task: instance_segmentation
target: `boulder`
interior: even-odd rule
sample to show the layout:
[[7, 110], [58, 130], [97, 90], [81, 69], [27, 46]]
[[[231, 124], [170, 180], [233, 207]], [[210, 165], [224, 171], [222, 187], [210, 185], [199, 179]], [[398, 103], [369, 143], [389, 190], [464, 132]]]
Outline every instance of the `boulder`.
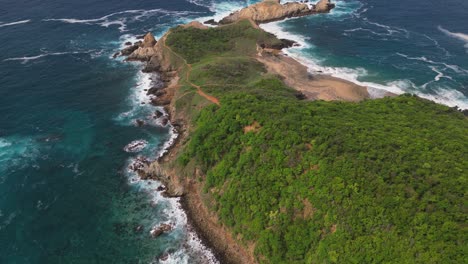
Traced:
[[321, 0], [315, 4], [314, 12], [315, 11], [321, 13], [326, 13], [331, 12], [329, 11], [335, 7], [335, 6], [336, 5], [330, 2], [332, 1], [328, 0]]
[[168, 232], [172, 230], [172, 226], [167, 224], [161, 224], [158, 228], [155, 227], [150, 231], [151, 237], [156, 238], [163, 234], [163, 233]]
[[136, 45], [133, 45], [123, 49], [120, 53], [122, 56], [128, 56], [133, 53], [133, 52], [139, 48], [139, 45], [135, 44]]
[[166, 126], [168, 124], [169, 120], [167, 118], [163, 118], [161, 121], [162, 126]]
[[158, 110], [156, 110], [155, 113], [155, 117], [158, 118], [162, 117], [164, 114], [164, 113]]
[[154, 87], [153, 87], [147, 90], [147, 95], [155, 95], [160, 88], [156, 86]]
[[143, 120], [137, 119], [135, 122], [138, 127], [141, 127], [145, 125], [145, 122]]
[[206, 21], [205, 20], [204, 24], [213, 25], [215, 26], [218, 25], [218, 21], [217, 23], [214, 19], [211, 19]]

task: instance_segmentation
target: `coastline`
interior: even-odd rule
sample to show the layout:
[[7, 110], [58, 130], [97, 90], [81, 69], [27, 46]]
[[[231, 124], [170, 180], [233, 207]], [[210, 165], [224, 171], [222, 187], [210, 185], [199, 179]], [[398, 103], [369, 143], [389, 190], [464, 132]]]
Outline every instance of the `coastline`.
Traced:
[[[148, 49], [143, 40], [143, 46], [128, 56], [128, 60], [143, 62], [145, 72], [159, 72], [164, 85], [156, 90], [156, 94], [148, 95], [151, 99], [153, 105], [163, 107], [166, 113], [164, 117], [168, 119], [173, 135], [164, 145], [158, 156], [156, 161], [144, 164], [136, 169], [142, 179], [153, 179], [161, 181], [164, 185], [163, 195], [167, 197], [180, 197], [180, 202], [184, 211], [187, 215], [188, 222], [204, 245], [208, 247], [221, 263], [257, 263], [254, 256], [254, 246], [242, 245], [239, 239], [234, 239], [230, 231], [218, 221], [216, 216], [207, 206], [202, 194], [203, 182], [188, 178], [192, 175], [197, 175], [198, 180], [203, 177], [198, 169], [189, 172], [180, 170], [177, 166], [176, 159], [179, 153], [184, 147], [193, 126], [183, 110], [176, 109], [176, 101], [179, 97], [178, 89], [182, 80], [180, 60], [175, 66], [168, 53], [181, 57], [165, 45], [168, 32], [154, 45], [154, 51]], [[264, 65], [268, 73], [279, 76], [287, 85], [296, 90], [308, 100], [324, 100], [328, 101], [337, 100], [356, 102], [370, 98], [366, 88], [345, 80], [324, 74], [310, 75], [307, 67], [279, 50], [257, 47], [258, 53], [255, 58]], [[192, 21], [189, 26], [207, 29]], [[152, 37], [145, 42], [153, 42]]]
[[[190, 174], [203, 178], [198, 169], [190, 172], [179, 170], [175, 161], [179, 153], [185, 146], [186, 141], [192, 129], [191, 124], [184, 112], [176, 109], [175, 101], [178, 96], [178, 90], [180, 78], [179, 74], [171, 75], [170, 80], [166, 79], [167, 86], [164, 88], [171, 97], [164, 97], [165, 101], [170, 100], [169, 104], [163, 105], [168, 115], [169, 122], [178, 136], [172, 140], [172, 144], [165, 143], [165, 147], [156, 161], [148, 165], [144, 170], [145, 177], [160, 180], [167, 188], [165, 195], [169, 197], [179, 197], [183, 209], [187, 215], [188, 222], [195, 231], [204, 245], [211, 249], [221, 263], [257, 263], [253, 254], [254, 248], [241, 244], [240, 240], [234, 239], [230, 231], [218, 221], [216, 215], [209, 210], [202, 196], [203, 183], [189, 178]], [[265, 65], [265, 67], [271, 74], [280, 75], [287, 84], [306, 96], [308, 100], [343, 100], [356, 102], [369, 98], [367, 91], [364, 87], [356, 85], [348, 81], [330, 76], [324, 75], [311, 76], [307, 71], [307, 67], [294, 59], [277, 51], [263, 49], [256, 58]], [[161, 75], [165, 75], [164, 71], [174, 69], [173, 65], [167, 65], [168, 60], [161, 60], [167, 62], [160, 65]], [[160, 47], [165, 47], [164, 43], [167, 35], [158, 41]], [[292, 66], [295, 74], [290, 74]], [[340, 88], [344, 88], [344, 92], [339, 92]], [[282, 67], [288, 64], [288, 68]], [[309, 88], [305, 86], [312, 84]]]

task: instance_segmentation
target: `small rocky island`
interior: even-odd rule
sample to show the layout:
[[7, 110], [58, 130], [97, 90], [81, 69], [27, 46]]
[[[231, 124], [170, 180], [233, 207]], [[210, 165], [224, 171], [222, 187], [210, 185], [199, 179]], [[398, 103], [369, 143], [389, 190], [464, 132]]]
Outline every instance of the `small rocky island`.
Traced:
[[303, 2], [302, 3], [296, 2], [289, 2], [282, 5], [280, 0], [265, 0], [261, 2], [247, 7], [233, 13], [219, 21], [219, 24], [228, 24], [233, 23], [242, 19], [251, 19], [257, 23], [265, 23], [282, 20], [288, 18], [306, 16], [319, 13], [327, 13], [336, 6], [328, 0], [321, 0], [314, 5]]

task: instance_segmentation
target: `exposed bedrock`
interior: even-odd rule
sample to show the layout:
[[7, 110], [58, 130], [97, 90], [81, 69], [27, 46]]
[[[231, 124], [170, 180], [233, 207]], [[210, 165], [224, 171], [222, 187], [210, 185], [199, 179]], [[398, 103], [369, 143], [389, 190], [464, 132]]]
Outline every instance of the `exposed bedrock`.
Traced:
[[264, 0], [264, 1], [249, 6], [233, 13], [219, 21], [219, 24], [229, 24], [242, 19], [250, 19], [257, 23], [264, 23], [281, 20], [288, 18], [305, 16], [317, 13], [324, 13], [328, 12], [336, 6], [328, 0], [321, 0], [315, 5], [311, 5], [306, 3], [292, 2], [281, 4], [281, 0]]

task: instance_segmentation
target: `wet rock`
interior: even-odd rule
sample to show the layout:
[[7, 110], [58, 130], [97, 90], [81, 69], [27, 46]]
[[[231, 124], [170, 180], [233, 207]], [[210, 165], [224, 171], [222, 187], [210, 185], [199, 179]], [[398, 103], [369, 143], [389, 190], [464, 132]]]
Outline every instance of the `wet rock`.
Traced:
[[156, 97], [158, 98], [153, 98], [151, 101], [152, 104], [158, 106], [165, 106], [170, 104], [172, 102], [168, 99], [162, 98]]
[[161, 224], [158, 228], [154, 227], [150, 232], [152, 238], [156, 238], [163, 234], [164, 233], [168, 232], [172, 230], [172, 226], [167, 224]]
[[290, 40], [286, 39], [280, 39], [280, 41], [281, 42], [272, 44], [272, 43], [259, 42], [258, 45], [262, 48], [281, 50], [281, 49], [293, 47], [293, 46], [298, 45], [295, 41]]
[[159, 255], [159, 260], [162, 261], [167, 261], [168, 260], [170, 255], [167, 253], [163, 253], [160, 257]]
[[147, 95], [156, 95], [156, 94], [160, 89], [161, 91], [161, 88], [157, 86], [153, 87], [147, 90]]
[[167, 118], [163, 118], [161, 121], [162, 126], [166, 126], [168, 124], [169, 120]]
[[139, 48], [139, 45], [135, 44], [136, 45], [133, 45], [123, 49], [120, 53], [122, 56], [128, 56], [133, 53], [133, 52]]
[[146, 168], [147, 168], [150, 163], [150, 161], [146, 158], [142, 156], [137, 156], [139, 157], [135, 158], [129, 166], [129, 169], [140, 174], [141, 173], [145, 173]]
[[119, 52], [115, 52], [117, 53], [114, 53], [113, 57], [114, 59], [118, 57], [118, 55], [119, 57], [121, 53]]
[[167, 189], [164, 185], [160, 185], [157, 189], [158, 192], [159, 190], [159, 192], [167, 190]]
[[143, 232], [144, 229], [142, 225], [137, 225], [139, 226], [135, 227], [135, 233], [139, 233]]
[[158, 118], [162, 117], [164, 115], [163, 112], [159, 111], [161, 110], [156, 110], [155, 113], [155, 117]]
[[143, 120], [137, 119], [135, 122], [138, 127], [141, 127], [145, 125], [145, 122]]
[[214, 19], [211, 19], [206, 21], [205, 20], [204, 24], [213, 25], [215, 26], [218, 25], [218, 21], [217, 23]]
[[139, 152], [145, 148], [148, 144], [148, 142], [144, 140], [135, 140], [128, 144], [124, 147], [124, 151], [131, 153], [134, 153]]
[[155, 96], [160, 97], [166, 95], [167, 93], [165, 90], [161, 89], [159, 90], [157, 90], [154, 94]]

